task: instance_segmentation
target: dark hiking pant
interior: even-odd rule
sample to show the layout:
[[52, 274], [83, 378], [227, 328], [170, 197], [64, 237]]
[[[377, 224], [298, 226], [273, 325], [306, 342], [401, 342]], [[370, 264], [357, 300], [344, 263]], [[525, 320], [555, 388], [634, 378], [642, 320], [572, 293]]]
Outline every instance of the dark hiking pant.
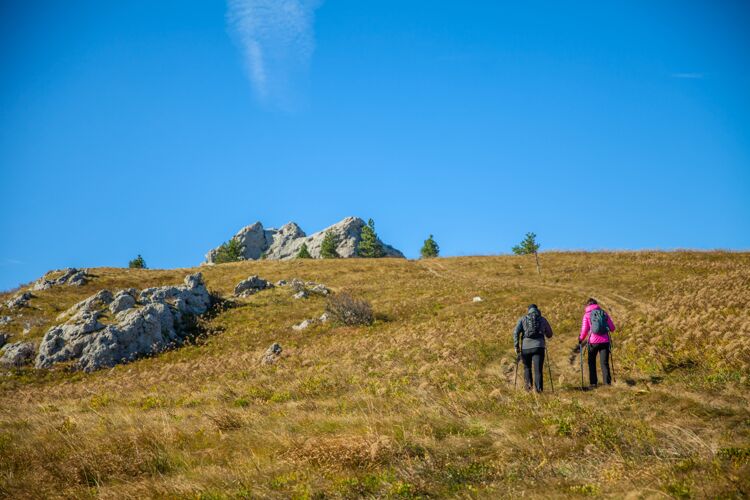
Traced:
[[[533, 382], [536, 392], [543, 392], [543, 369], [545, 354], [545, 347], [537, 347], [539, 348], [527, 349], [522, 349], [522, 359], [524, 366], [524, 378], [526, 390], [531, 390], [532, 384]], [[533, 378], [532, 375], [532, 367], [533, 369]]]
[[610, 344], [608, 343], [593, 344], [589, 344], [588, 357], [589, 378], [591, 386], [596, 386], [598, 382], [596, 363], [597, 354], [600, 361], [603, 383], [611, 386], [611, 378], [609, 364], [610, 348]]

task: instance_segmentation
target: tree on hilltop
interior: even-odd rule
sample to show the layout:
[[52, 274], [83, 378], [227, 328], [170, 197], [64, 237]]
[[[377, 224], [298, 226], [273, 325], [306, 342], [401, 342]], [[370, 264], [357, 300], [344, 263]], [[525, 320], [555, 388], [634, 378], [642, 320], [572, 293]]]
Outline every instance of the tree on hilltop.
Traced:
[[303, 242], [299, 249], [298, 254], [297, 252], [296, 258], [307, 259], [311, 259], [312, 257], [305, 242]]
[[217, 264], [232, 262], [236, 262], [244, 259], [244, 249], [240, 242], [237, 239], [233, 238], [222, 244], [217, 250], [214, 261]]
[[338, 237], [333, 231], [330, 230], [325, 232], [324, 238], [321, 245], [321, 257], [325, 259], [334, 258], [339, 258], [340, 256], [337, 251], [337, 247], [339, 242]]
[[128, 267], [134, 269], [146, 269], [147, 267], [146, 263], [142, 256], [139, 253], [136, 258], [129, 261]]
[[540, 275], [541, 273], [538, 255], [538, 251], [540, 247], [536, 240], [536, 233], [530, 232], [526, 234], [524, 240], [519, 245], [512, 247], [513, 253], [517, 255], [529, 255], [533, 254], [535, 257], [537, 270]]
[[439, 246], [434, 239], [432, 234], [430, 234], [428, 239], [424, 241], [424, 244], [420, 251], [421, 257], [424, 258], [433, 258], [439, 256]]
[[357, 254], [359, 257], [370, 258], [379, 258], [384, 256], [385, 254], [382, 244], [379, 240], [375, 228], [374, 220], [370, 218], [367, 224], [361, 229], [360, 241], [357, 248]]

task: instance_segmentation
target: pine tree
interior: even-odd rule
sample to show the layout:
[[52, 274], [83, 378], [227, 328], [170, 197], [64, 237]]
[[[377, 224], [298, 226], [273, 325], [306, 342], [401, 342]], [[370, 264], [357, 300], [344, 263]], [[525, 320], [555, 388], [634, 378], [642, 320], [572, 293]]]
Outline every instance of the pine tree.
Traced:
[[336, 234], [330, 230], [325, 233], [324, 238], [321, 245], [321, 257], [325, 259], [332, 258], [338, 258], [340, 257], [337, 251], [338, 242], [338, 238]]
[[519, 245], [512, 247], [513, 253], [517, 255], [529, 255], [533, 254], [535, 257], [538, 274], [541, 274], [541, 271], [539, 262], [538, 251], [540, 247], [536, 240], [536, 233], [527, 233], [524, 239]]
[[307, 259], [311, 259], [312, 257], [305, 242], [303, 242], [299, 249], [298, 254], [297, 252], [296, 258]]
[[240, 261], [244, 259], [243, 252], [244, 254], [244, 249], [238, 240], [233, 238], [226, 242], [219, 247], [214, 258], [214, 262], [217, 264]]
[[145, 269], [147, 268], [146, 263], [142, 256], [139, 253], [136, 258], [132, 260], [129, 261], [129, 263], [128, 267], [130, 268]]
[[428, 239], [424, 241], [424, 244], [420, 251], [421, 257], [424, 258], [433, 258], [439, 256], [439, 246], [433, 238], [433, 234], [430, 234]]
[[367, 224], [362, 228], [361, 232], [360, 241], [357, 248], [357, 253], [359, 257], [370, 258], [376, 258], [383, 257], [385, 254], [382, 244], [379, 240], [376, 232], [374, 222], [372, 218], [370, 218]]

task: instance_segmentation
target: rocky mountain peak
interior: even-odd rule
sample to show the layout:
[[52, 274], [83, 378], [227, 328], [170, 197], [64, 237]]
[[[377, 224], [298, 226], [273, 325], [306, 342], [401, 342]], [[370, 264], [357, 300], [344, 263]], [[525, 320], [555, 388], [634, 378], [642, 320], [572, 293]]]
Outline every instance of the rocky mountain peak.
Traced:
[[[333, 231], [338, 237], [339, 243], [337, 247], [338, 254], [344, 258], [356, 257], [356, 250], [360, 240], [362, 229], [366, 224], [361, 218], [350, 216], [322, 230], [307, 236], [300, 226], [294, 222], [290, 222], [279, 228], [264, 228], [261, 222], [256, 222], [239, 230], [233, 237], [244, 247], [244, 260], [256, 260], [262, 258], [273, 260], [282, 260], [295, 258], [302, 244], [306, 243], [309, 251], [313, 258], [320, 258], [320, 250], [324, 236], [327, 231]], [[405, 257], [400, 251], [387, 244], [383, 243], [383, 248], [387, 257]], [[219, 247], [206, 253], [206, 264], [213, 264]]]

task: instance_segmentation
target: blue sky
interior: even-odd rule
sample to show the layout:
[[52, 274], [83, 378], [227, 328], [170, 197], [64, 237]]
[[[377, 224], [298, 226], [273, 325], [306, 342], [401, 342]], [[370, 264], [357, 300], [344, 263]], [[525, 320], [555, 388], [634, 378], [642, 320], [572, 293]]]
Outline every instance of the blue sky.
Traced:
[[246, 0], [218, 1], [30, 1], [1, 2], [0, 8], [0, 290], [35, 278], [49, 269], [70, 266], [121, 266], [140, 252], [152, 268], [195, 266], [206, 251], [256, 219], [271, 227], [294, 220], [310, 233], [349, 215], [374, 218], [381, 237], [414, 258], [427, 234], [434, 233], [444, 255], [505, 253], [529, 231], [537, 232], [543, 249], [750, 248], [750, 20], [750, 7], [740, 1], [498, 2]]

